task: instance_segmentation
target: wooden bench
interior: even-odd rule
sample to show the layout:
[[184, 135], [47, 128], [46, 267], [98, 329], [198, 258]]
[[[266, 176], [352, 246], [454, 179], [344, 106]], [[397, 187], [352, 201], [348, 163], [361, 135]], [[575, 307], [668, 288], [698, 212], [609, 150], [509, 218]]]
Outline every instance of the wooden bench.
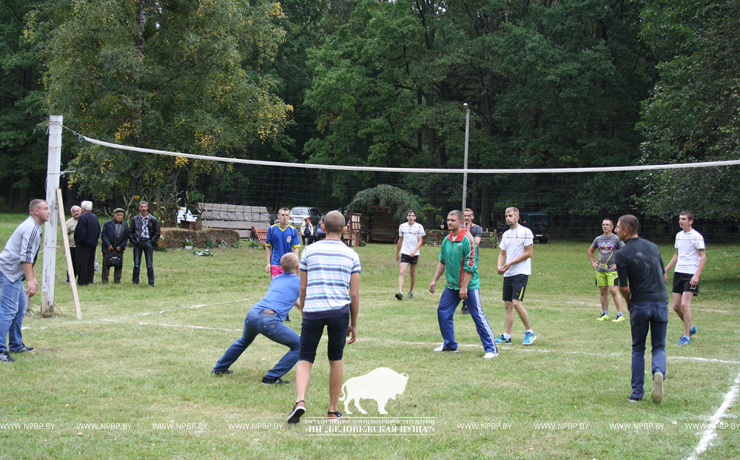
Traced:
[[[241, 238], [254, 239], [260, 238], [253, 232], [262, 230], [266, 231], [270, 227], [269, 215], [265, 207], [248, 206], [216, 203], [199, 203], [199, 207], [202, 211], [200, 217], [200, 222], [205, 227], [233, 230], [239, 233]], [[264, 242], [264, 237], [259, 241]]]

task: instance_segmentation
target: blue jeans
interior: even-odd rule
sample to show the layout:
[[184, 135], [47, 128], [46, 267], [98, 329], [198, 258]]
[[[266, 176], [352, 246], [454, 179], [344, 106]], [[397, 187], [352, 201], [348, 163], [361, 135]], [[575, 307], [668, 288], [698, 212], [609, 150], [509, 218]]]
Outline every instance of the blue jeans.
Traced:
[[644, 394], [644, 370], [645, 366], [644, 359], [648, 330], [651, 330], [652, 362], [652, 375], [660, 371], [665, 377], [667, 357], [665, 349], [668, 318], [668, 305], [664, 302], [646, 302], [631, 304], [629, 308], [632, 338], [632, 397], [641, 398]]
[[142, 253], [144, 254], [146, 261], [148, 284], [153, 286], [155, 281], [153, 262], [153, 244], [149, 241], [141, 241], [141, 242], [133, 244], [133, 260], [134, 264], [132, 278], [133, 284], [139, 284], [139, 278]]
[[[454, 337], [454, 322], [453, 318], [456, 310], [461, 300], [459, 296], [459, 290], [452, 290], [445, 287], [440, 300], [437, 312], [440, 331], [444, 340], [444, 348], [457, 349], [458, 345]], [[484, 349], [488, 353], [492, 353], [497, 352], [497, 348], [494, 342], [494, 337], [488, 321], [481, 307], [479, 288], [474, 290], [468, 290], [468, 298], [462, 302], [467, 306], [475, 325]]]
[[278, 378], [290, 371], [298, 360], [300, 343], [300, 338], [298, 334], [282, 323], [276, 314], [267, 314], [265, 309], [252, 307], [245, 318], [243, 335], [230, 346], [214, 367], [213, 371], [217, 373], [226, 371], [241, 355], [245, 351], [258, 335], [262, 334], [271, 340], [289, 347], [290, 349], [283, 357], [264, 377], [271, 378]]
[[[12, 283], [1, 271], [0, 274], [0, 352], [7, 352], [9, 347], [13, 352], [22, 349], [22, 342], [21, 327], [27, 308], [27, 304], [23, 284], [24, 276]], [[6, 343], [6, 336], [9, 336], [9, 343]]]

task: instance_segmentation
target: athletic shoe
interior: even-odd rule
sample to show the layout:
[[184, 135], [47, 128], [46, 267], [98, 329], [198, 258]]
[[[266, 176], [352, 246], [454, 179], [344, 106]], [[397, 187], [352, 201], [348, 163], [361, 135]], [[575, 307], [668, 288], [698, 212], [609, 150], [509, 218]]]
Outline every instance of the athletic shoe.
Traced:
[[15, 359], [11, 357], [8, 353], [9, 352], [0, 352], [0, 362], [15, 362]]
[[532, 332], [533, 333], [527, 332], [525, 332], [525, 337], [523, 341], [522, 340], [522, 345], [531, 345], [537, 338], [537, 336]]
[[624, 322], [626, 321], [624, 317], [624, 315], [618, 315], [612, 322], [618, 323], [620, 322]]
[[465, 315], [469, 315], [470, 314], [468, 308], [466, 307], [468, 306], [464, 304], [461, 309], [461, 314]]
[[444, 347], [444, 345], [441, 345], [433, 350], [436, 352], [456, 353], [458, 352], [458, 349], [453, 349]]
[[35, 350], [33, 349], [35, 348], [26, 346], [23, 342], [22, 344], [21, 342], [22, 348], [18, 350], [10, 350], [11, 353], [18, 353], [31, 352]]
[[305, 405], [298, 405], [306, 402], [302, 401], [298, 401], [295, 405], [288, 417], [287, 422], [290, 424], [298, 424], [302, 415], [306, 412]]
[[664, 382], [663, 374], [659, 372], [656, 372], [653, 378], [654, 382], [653, 390], [651, 396], [652, 401], [656, 404], [661, 403], [663, 396], [663, 380]]
[[408, 301], [409, 300], [413, 299], [414, 295], [413, 292], [409, 292], [407, 296]]
[[691, 342], [690, 338], [684, 335], [685, 336], [681, 336], [681, 337], [677, 343], [677, 345], [687, 345], [691, 344]]
[[403, 300], [403, 294], [400, 292], [398, 292], [395, 296], [395, 298], [399, 300]]
[[233, 374], [233, 371], [228, 369], [223, 371], [217, 371], [213, 370], [210, 372], [214, 375], [220, 376], [221, 375], [226, 375]]
[[628, 401], [631, 402], [639, 402], [643, 399], [641, 397], [639, 398], [635, 397], [631, 395], [631, 396], [628, 397]]
[[497, 352], [488, 352], [484, 354], [483, 358], [486, 359], [491, 359], [499, 356], [499, 353]]
[[607, 314], [602, 313], [602, 314], [598, 319], [597, 317], [597, 321], [606, 321], [610, 320], [610, 316]]
[[262, 378], [262, 382], [260, 382], [264, 385], [289, 384], [290, 382], [286, 380], [284, 380], [278, 377], [279, 378], [269, 378], [265, 376], [265, 377]]
[[503, 334], [502, 334], [494, 340], [494, 343], [499, 344], [511, 344], [512, 342], [511, 338], [507, 339], [505, 338]]
[[691, 329], [690, 330], [690, 336], [692, 336], [698, 332], [698, 331], [695, 325], [692, 325]]
[[289, 314], [287, 314], [285, 320], [287, 322], [292, 322], [289, 316]]

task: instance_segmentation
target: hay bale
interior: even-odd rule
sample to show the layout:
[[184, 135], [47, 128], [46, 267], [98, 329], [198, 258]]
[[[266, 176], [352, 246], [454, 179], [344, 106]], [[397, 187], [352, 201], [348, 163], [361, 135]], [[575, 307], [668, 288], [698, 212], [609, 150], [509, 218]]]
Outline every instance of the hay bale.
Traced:
[[232, 243], [240, 241], [239, 233], [233, 230], [219, 229], [211, 228], [197, 231], [178, 228], [165, 227], [161, 229], [162, 236], [170, 249], [175, 249], [184, 247], [184, 240], [189, 237], [193, 240], [194, 246], [200, 248], [204, 247], [207, 240], [210, 235], [216, 238], [225, 240], [230, 247]]

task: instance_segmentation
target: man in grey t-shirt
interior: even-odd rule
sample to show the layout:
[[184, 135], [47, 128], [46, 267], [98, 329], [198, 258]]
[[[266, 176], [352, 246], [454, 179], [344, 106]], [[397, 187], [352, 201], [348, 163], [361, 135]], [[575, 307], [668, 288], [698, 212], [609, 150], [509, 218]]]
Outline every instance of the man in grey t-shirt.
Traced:
[[[44, 200], [36, 199], [29, 204], [29, 217], [17, 227], [0, 254], [0, 362], [11, 362], [16, 361], [9, 355], [8, 351], [16, 353], [33, 351], [32, 347], [25, 346], [22, 341], [21, 328], [27, 307], [26, 292], [30, 298], [37, 292], [38, 288], [34, 267], [40, 245], [42, 232], [41, 225], [49, 219], [50, 212], [48, 203]], [[23, 283], [26, 278], [28, 289], [24, 294]], [[6, 347], [6, 336], [10, 337]]]
[[[602, 222], [602, 228], [604, 233], [596, 238], [589, 249], [588, 254], [591, 264], [596, 270], [596, 284], [600, 290], [600, 299], [602, 310], [602, 315], [596, 320], [601, 321], [608, 321], [610, 318], [608, 310], [608, 297], [610, 293], [617, 309], [617, 317], [611, 322], [624, 322], [623, 310], [622, 303], [618, 288], [618, 279], [614, 257], [617, 250], [625, 245], [613, 232], [614, 225], [612, 219], [606, 218]], [[595, 260], [594, 254], [598, 249], [598, 260]]]

